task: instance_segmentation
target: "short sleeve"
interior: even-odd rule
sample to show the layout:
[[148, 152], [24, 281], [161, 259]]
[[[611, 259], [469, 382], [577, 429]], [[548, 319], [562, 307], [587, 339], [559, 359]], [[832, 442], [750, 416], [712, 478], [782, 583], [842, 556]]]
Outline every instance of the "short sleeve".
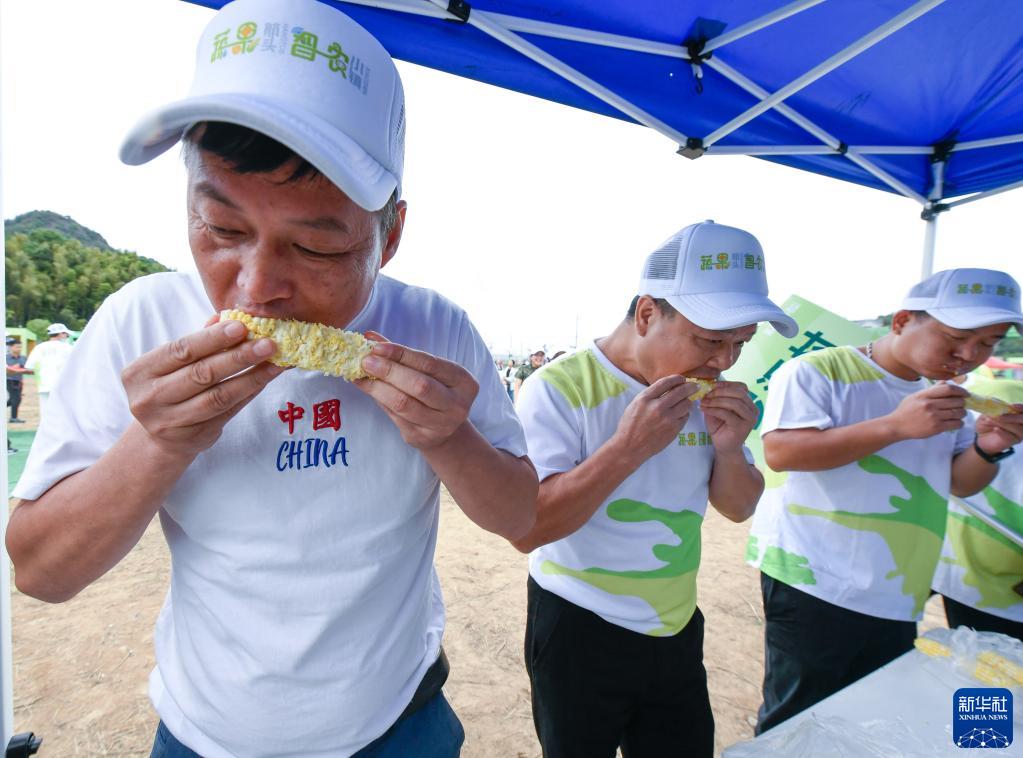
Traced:
[[969, 411], [964, 419], [964, 423], [962, 427], [956, 431], [956, 435], [953, 454], [956, 455], [972, 447], [976, 433], [976, 423], [977, 415]]
[[70, 356], [50, 397], [23, 472], [13, 492], [14, 497], [35, 500], [59, 481], [92, 465], [115, 443], [132, 419], [120, 376], [121, 371], [128, 363], [120, 344], [128, 319], [120, 307], [125, 294], [117, 293], [106, 300], [90, 320]]
[[565, 472], [579, 465], [583, 458], [582, 434], [580, 420], [552, 385], [544, 381], [541, 368], [530, 381], [523, 384], [516, 407], [524, 429], [530, 458], [541, 482], [552, 475]]
[[517, 457], [526, 456], [526, 442], [521, 426], [490, 352], [468, 317], [463, 314], [459, 330], [459, 340], [456, 350], [457, 362], [469, 371], [478, 383], [479, 389], [470, 411], [470, 420], [479, 432], [496, 448], [504, 450]]
[[761, 436], [778, 429], [799, 429], [806, 428], [827, 429], [833, 427], [835, 423], [831, 409], [832, 396], [831, 385], [826, 377], [805, 361], [795, 359], [787, 362], [771, 377], [761, 430]]

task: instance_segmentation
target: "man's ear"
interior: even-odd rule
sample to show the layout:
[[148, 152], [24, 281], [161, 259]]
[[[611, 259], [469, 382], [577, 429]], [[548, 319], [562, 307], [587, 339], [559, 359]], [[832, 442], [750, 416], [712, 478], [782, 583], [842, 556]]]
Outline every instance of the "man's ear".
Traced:
[[403, 200], [398, 200], [396, 207], [395, 221], [385, 240], [381, 256], [381, 269], [392, 259], [396, 253], [402, 236], [407, 207], [407, 203]]
[[914, 319], [914, 314], [908, 310], [901, 310], [893, 314], [891, 327], [891, 331], [897, 335], [901, 334], [909, 322]]
[[638, 298], [633, 321], [635, 329], [638, 335], [642, 337], [646, 335], [652, 323], [660, 314], [659, 309], [654, 299], [647, 295], [643, 295]]

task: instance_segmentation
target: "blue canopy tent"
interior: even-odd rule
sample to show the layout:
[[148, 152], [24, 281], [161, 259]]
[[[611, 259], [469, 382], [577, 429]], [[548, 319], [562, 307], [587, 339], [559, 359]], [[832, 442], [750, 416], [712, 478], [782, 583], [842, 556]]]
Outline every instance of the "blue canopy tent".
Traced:
[[[691, 159], [717, 155], [749, 155], [909, 197], [919, 203], [926, 228], [922, 275], [931, 273], [938, 213], [1023, 185], [1023, 4], [991, 0], [798, 0], [783, 5], [780, 1], [696, 0], [669, 3], [662, 0], [475, 0], [323, 0], [343, 9], [372, 32], [396, 58], [606, 115], [631, 120], [657, 130], [678, 145], [678, 153]], [[227, 0], [188, 0], [217, 9]]]

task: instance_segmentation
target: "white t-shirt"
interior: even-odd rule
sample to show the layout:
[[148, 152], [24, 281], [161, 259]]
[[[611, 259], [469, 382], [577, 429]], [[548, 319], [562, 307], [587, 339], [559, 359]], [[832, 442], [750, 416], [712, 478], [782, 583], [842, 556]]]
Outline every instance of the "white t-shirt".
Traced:
[[[372, 399], [341, 379], [293, 369], [278, 377], [227, 425], [219, 442], [196, 458], [169, 495], [159, 515], [172, 556], [171, 586], [155, 628], [156, 667], [150, 679], [150, 694], [158, 714], [178, 740], [208, 757], [348, 756], [381, 735], [405, 709], [423, 675], [438, 655], [445, 614], [433, 562], [439, 514], [439, 480], [420, 453], [403, 442], [396, 427]], [[165, 273], [137, 279], [109, 298], [89, 323], [67, 367], [62, 391], [50, 400], [64, 411], [45, 418], [14, 496], [34, 500], [60, 479], [92, 465], [117, 439], [131, 419], [118, 373], [125, 365], [151, 349], [200, 328], [215, 311], [196, 274]], [[526, 453], [522, 432], [486, 347], [462, 310], [435, 293], [380, 276], [368, 303], [348, 328], [378, 331], [393, 341], [455, 361], [470, 370], [481, 386], [469, 419], [494, 446], [519, 457]]]
[[37, 386], [38, 392], [47, 393], [52, 392], [73, 350], [72, 345], [62, 340], [49, 340], [38, 344], [33, 348], [26, 361], [25, 368], [34, 371], [38, 382]]
[[[1023, 582], [1023, 547], [984, 521], [953, 496], [950, 500], [945, 543], [933, 584], [936, 591], [959, 602], [995, 616], [1023, 623], [1023, 596], [1014, 589]], [[1023, 450], [1018, 449], [1016, 454], [1000, 462], [998, 475], [983, 491], [965, 499], [972, 507], [1018, 534], [1023, 534]], [[1023, 402], [1023, 382], [1007, 380], [981, 380], [967, 385], [971, 391], [1000, 398], [1008, 402]]]
[[[715, 454], [699, 407], [693, 409], [679, 437], [653, 456], [616, 488], [583, 526], [569, 536], [531, 551], [529, 562], [531, 576], [539, 585], [579, 606], [595, 612], [610, 623], [641, 633], [660, 636], [676, 634], [686, 626], [696, 609], [696, 576], [701, 554], [700, 529], [707, 506], [709, 481]], [[521, 387], [517, 409], [527, 437], [529, 455], [541, 480], [577, 467], [611, 438], [631, 400], [648, 388], [613, 365], [596, 345], [592, 344], [539, 369]]]
[[[766, 489], [755, 514], [747, 550], [748, 562], [773, 578], [840, 607], [881, 618], [910, 621], [922, 617], [944, 536], [953, 455], [973, 445], [974, 423], [969, 417], [962, 429], [923, 439], [898, 442], [856, 462], [825, 471], [793, 472], [772, 479], [775, 486]], [[835, 347], [807, 354], [786, 363], [772, 376], [760, 434], [785, 429], [844, 427], [892, 413], [904, 397], [930, 387], [928, 380], [907, 381], [889, 373], [852, 347]]]

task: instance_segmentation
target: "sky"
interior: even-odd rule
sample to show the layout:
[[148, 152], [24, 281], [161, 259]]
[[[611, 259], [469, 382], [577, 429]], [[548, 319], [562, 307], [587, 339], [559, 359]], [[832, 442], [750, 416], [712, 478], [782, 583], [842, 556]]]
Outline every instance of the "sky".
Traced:
[[[435, 289], [465, 308], [496, 356], [569, 346], [606, 334], [620, 321], [633, 294], [645, 256], [677, 229], [708, 218], [755, 233], [764, 248], [772, 297], [778, 302], [795, 293], [849, 318], [862, 319], [894, 311], [908, 287], [919, 278], [925, 226], [914, 201], [746, 157], [704, 157], [693, 162], [675, 154], [676, 145], [652, 130], [399, 62], [406, 94], [408, 124], [403, 191], [410, 208], [400, 251], [384, 272], [403, 281]], [[40, 208], [62, 213], [99, 232], [116, 248], [131, 250], [179, 270], [194, 269], [186, 240], [183, 169], [176, 149], [141, 167], [123, 166], [117, 158], [119, 144], [136, 119], [155, 106], [186, 95], [191, 79], [195, 45], [213, 11], [176, 0], [4, 0], [0, 5], [0, 163], [3, 219]], [[999, 267], [1023, 281], [1018, 220], [1023, 189], [951, 210], [940, 217], [934, 270], [959, 266]]]

